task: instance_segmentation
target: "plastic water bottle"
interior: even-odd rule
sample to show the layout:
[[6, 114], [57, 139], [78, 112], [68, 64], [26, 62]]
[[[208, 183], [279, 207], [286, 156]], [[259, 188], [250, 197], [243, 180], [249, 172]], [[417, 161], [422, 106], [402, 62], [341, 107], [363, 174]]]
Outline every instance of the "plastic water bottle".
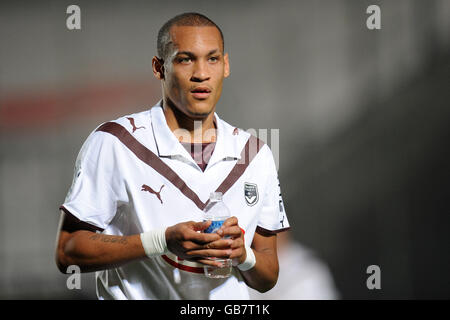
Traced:
[[[227, 207], [222, 200], [222, 192], [214, 192], [210, 194], [209, 204], [204, 208], [204, 221], [212, 220], [211, 225], [203, 232], [208, 233], [213, 233], [218, 231], [222, 225], [225, 220], [231, 216], [230, 211]], [[222, 263], [222, 267], [205, 266], [204, 269], [205, 276], [211, 278], [225, 278], [230, 276], [232, 268], [232, 259], [208, 258]]]

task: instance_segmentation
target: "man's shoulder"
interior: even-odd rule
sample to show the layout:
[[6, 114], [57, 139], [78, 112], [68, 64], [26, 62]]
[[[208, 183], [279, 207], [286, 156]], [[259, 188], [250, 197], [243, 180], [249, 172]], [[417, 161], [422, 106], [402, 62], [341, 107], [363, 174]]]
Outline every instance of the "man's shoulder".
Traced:
[[151, 124], [150, 109], [138, 112], [121, 116], [117, 118], [101, 123], [91, 132], [91, 136], [99, 132], [105, 132], [117, 130], [125, 130], [134, 135], [136, 133], [140, 133], [140, 131], [151, 131]]
[[256, 150], [260, 150], [257, 152], [259, 158], [269, 159], [269, 160], [273, 159], [273, 154], [271, 149], [263, 139], [258, 136], [256, 131], [249, 130], [247, 131], [233, 125], [222, 119], [220, 120], [222, 127], [225, 131], [227, 136], [233, 136], [233, 139], [240, 150], [244, 149], [247, 143], [249, 143], [249, 152], [253, 152]]
[[150, 114], [150, 109], [130, 114], [124, 115], [108, 122], [117, 123], [123, 127], [131, 133], [135, 133], [139, 130], [146, 130], [150, 128], [150, 124], [151, 119]]
[[116, 137], [123, 135], [124, 132], [128, 132], [138, 140], [140, 140], [139, 136], [143, 134], [147, 135], [152, 133], [150, 115], [150, 109], [125, 115], [102, 123], [92, 130], [85, 142], [85, 144], [91, 144], [95, 143], [99, 145], [112, 144], [112, 145], [121, 144]]
[[228, 136], [233, 136], [235, 140], [245, 143], [250, 138], [251, 134], [242, 129], [231, 124], [221, 118], [219, 118], [219, 120], [221, 124], [222, 129], [225, 131], [225, 135]]

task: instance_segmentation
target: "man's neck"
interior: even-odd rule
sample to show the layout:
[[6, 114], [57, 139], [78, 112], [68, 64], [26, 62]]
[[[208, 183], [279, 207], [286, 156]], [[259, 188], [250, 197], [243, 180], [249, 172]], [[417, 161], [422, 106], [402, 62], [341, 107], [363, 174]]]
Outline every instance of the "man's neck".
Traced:
[[180, 142], [203, 143], [216, 142], [216, 129], [214, 117], [214, 110], [204, 118], [195, 119], [191, 118], [182, 112], [176, 107], [169, 104], [163, 101], [163, 110], [167, 124], [170, 129], [175, 135]]

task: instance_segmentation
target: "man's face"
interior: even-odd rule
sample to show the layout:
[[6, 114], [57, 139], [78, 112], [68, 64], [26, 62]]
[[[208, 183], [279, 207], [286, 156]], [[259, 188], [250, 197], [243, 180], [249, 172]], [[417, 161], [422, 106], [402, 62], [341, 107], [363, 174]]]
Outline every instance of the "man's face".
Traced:
[[200, 119], [204, 118], [212, 112], [221, 95], [223, 82], [223, 79], [229, 75], [229, 70], [228, 55], [223, 53], [222, 41], [220, 33], [217, 28], [206, 26], [201, 27], [189, 26], [173, 26], [170, 31], [172, 43], [172, 47], [168, 56], [164, 62], [164, 71], [163, 88], [165, 96], [178, 109], [189, 117], [195, 119]]

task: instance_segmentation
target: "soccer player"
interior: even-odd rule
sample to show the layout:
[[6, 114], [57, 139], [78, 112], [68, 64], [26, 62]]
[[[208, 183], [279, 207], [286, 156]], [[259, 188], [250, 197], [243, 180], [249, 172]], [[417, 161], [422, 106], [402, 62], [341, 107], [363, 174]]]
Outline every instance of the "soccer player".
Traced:
[[[162, 99], [149, 110], [125, 116], [101, 125], [91, 133], [83, 145], [76, 161], [74, 179], [61, 209], [61, 217], [57, 239], [56, 262], [62, 273], [71, 265], [76, 265], [84, 272], [96, 271], [97, 296], [101, 299], [249, 299], [247, 286], [262, 292], [269, 290], [276, 284], [279, 269], [276, 248], [276, 233], [289, 229], [282, 201], [275, 163], [270, 148], [257, 138], [223, 121], [214, 110], [221, 94], [223, 81], [230, 74], [229, 57], [224, 51], [224, 40], [220, 28], [208, 18], [198, 13], [186, 13], [174, 17], [163, 25], [158, 34], [157, 54], [152, 61], [154, 75], [162, 83]], [[203, 233], [212, 221], [203, 221], [203, 211], [212, 192], [221, 192], [225, 203], [233, 214], [216, 233]], [[205, 277], [203, 270], [205, 265], [220, 267], [221, 263], [210, 257], [233, 260], [232, 274], [229, 278], [215, 279]]]

